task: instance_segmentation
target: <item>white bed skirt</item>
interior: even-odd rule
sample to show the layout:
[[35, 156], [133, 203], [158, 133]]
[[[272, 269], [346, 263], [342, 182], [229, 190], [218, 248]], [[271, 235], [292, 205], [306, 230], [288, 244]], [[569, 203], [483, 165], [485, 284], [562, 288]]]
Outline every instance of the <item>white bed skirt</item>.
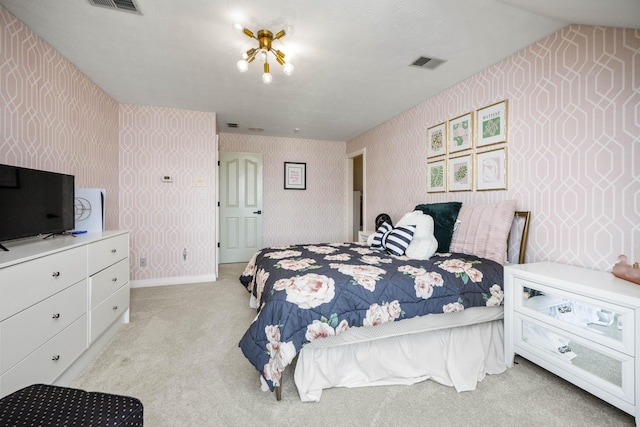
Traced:
[[[478, 309], [467, 309], [462, 312], [427, 316], [395, 322], [370, 328], [354, 328], [350, 336], [338, 336], [315, 341], [305, 346], [299, 354], [294, 374], [295, 382], [302, 401], [319, 401], [323, 389], [335, 387], [356, 387], [403, 384], [407, 385], [430, 379], [444, 385], [455, 387], [458, 392], [473, 390], [486, 374], [498, 374], [507, 370], [504, 360], [502, 307], [487, 307]], [[460, 326], [451, 327], [452, 323]]]

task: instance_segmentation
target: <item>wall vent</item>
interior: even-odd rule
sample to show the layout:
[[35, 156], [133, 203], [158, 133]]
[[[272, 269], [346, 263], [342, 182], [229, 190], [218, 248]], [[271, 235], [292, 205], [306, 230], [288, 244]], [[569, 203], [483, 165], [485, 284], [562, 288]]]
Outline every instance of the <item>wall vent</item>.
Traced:
[[227, 123], [228, 128], [238, 128], [238, 124], [236, 123]]
[[142, 14], [134, 0], [89, 0], [89, 3], [95, 6], [124, 11], [140, 14]]
[[433, 70], [445, 62], [446, 60], [431, 58], [422, 56], [417, 59], [410, 65], [415, 67]]

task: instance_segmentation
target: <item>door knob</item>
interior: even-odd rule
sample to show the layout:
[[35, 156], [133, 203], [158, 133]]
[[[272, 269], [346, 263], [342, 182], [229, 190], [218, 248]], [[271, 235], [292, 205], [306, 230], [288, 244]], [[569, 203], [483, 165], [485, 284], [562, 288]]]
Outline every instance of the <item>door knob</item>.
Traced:
[[255, 214], [260, 214], [263, 212], [260, 210], [252, 212]]

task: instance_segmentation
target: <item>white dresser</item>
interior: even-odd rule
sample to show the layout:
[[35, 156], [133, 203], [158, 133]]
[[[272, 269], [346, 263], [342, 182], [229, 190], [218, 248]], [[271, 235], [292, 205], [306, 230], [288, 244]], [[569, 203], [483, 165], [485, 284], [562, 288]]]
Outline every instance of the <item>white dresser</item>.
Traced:
[[637, 426], [640, 421], [640, 342], [640, 286], [618, 278], [609, 273], [555, 263], [537, 263], [505, 266], [505, 360], [509, 368], [513, 365], [514, 354], [518, 354], [630, 414], [635, 415]]
[[0, 252], [0, 397], [33, 383], [68, 385], [115, 333], [124, 322], [128, 322], [129, 310], [129, 236], [127, 232], [114, 231], [73, 236], [58, 236], [44, 240], [32, 239], [4, 244], [10, 252]]

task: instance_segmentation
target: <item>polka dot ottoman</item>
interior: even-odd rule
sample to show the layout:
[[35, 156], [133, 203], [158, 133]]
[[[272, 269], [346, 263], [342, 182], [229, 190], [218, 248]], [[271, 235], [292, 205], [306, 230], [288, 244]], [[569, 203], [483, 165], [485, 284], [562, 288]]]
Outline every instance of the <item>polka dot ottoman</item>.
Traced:
[[0, 426], [20, 427], [24, 426], [89, 427], [130, 427], [143, 426], [143, 406], [139, 399], [131, 397], [95, 392], [88, 392], [78, 389], [40, 384], [35, 384], [17, 391], [0, 399]]

